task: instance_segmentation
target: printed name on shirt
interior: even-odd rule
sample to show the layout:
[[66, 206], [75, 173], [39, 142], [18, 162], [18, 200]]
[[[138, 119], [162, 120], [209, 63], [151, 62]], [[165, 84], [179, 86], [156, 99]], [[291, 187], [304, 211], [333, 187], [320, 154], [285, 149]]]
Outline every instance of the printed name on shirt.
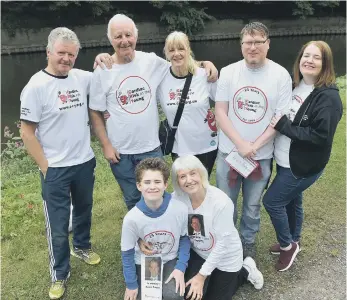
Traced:
[[27, 116], [31, 114], [31, 110], [28, 108], [22, 107], [21, 110], [21, 116]]
[[239, 89], [235, 94], [233, 100], [233, 105], [234, 111], [237, 117], [243, 122], [248, 124], [252, 124], [257, 123], [262, 120], [266, 113], [268, 106], [268, 101], [266, 95], [259, 89], [256, 87], [246, 86]]
[[72, 108], [81, 107], [85, 104], [82, 102], [81, 104], [80, 99], [81, 95], [78, 90], [76, 90], [72, 89], [74, 90], [58, 91], [58, 95], [57, 95], [59, 103], [58, 108], [59, 106], [59, 110], [67, 110]]
[[[174, 92], [171, 88], [168, 95], [169, 96], [170, 102], [169, 102], [165, 105], [169, 106], [174, 105], [178, 105], [181, 98], [182, 93], [182, 89], [176, 89]], [[185, 103], [186, 104], [191, 104], [199, 102], [196, 100], [190, 100], [191, 96], [195, 94], [191, 89], [189, 89]]]

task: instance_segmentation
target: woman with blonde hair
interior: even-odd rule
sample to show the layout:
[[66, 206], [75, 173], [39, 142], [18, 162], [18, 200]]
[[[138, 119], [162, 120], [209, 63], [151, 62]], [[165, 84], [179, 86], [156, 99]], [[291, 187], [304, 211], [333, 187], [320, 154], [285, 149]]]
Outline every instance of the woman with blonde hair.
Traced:
[[279, 259], [275, 266], [278, 271], [284, 271], [290, 268], [296, 256], [300, 250], [300, 240], [303, 220], [302, 195], [303, 191], [310, 187], [321, 175], [329, 159], [333, 143], [333, 139], [338, 123], [342, 116], [342, 103], [336, 86], [332, 52], [328, 44], [323, 41], [310, 41], [302, 47], [294, 64], [294, 87], [291, 105], [286, 116], [273, 117], [270, 125], [279, 132], [275, 140], [274, 158], [277, 164], [277, 175], [264, 196], [263, 201], [265, 207], [270, 216], [276, 232], [278, 242], [269, 249], [274, 254], [279, 254]]
[[217, 153], [218, 140], [217, 133], [217, 128], [214, 114], [211, 109], [209, 99], [214, 99], [217, 83], [211, 83], [207, 82], [207, 76], [204, 68], [199, 68], [199, 64], [195, 61], [188, 37], [185, 33], [176, 31], [169, 34], [166, 39], [164, 51], [167, 60], [171, 62], [170, 71], [166, 75], [157, 90], [157, 97], [170, 126], [172, 128], [186, 80], [191, 73], [192, 79], [181, 117], [179, 121], [171, 156], [173, 160], [180, 156], [191, 154], [196, 156], [206, 167], [210, 176]]

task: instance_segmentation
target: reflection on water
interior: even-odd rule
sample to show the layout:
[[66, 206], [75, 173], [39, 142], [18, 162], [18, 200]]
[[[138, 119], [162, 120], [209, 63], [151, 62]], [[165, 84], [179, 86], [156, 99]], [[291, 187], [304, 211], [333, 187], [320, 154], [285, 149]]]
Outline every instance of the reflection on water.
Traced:
[[[19, 111], [20, 103], [19, 99], [21, 91], [32, 75], [41, 69], [46, 67], [45, 53], [34, 53], [32, 54], [20, 54], [1, 57], [2, 66], [1, 89], [1, 128], [3, 129], [5, 125], [10, 125], [11, 129], [15, 127], [14, 123], [19, 117]], [[346, 35], [333, 36], [312, 36], [290, 37], [277, 37], [270, 40], [270, 48], [268, 57], [281, 65], [291, 72], [292, 66], [296, 56], [302, 45], [311, 40], [324, 40], [331, 46], [334, 56], [334, 63], [337, 76], [346, 74]], [[229, 40], [225, 41], [192, 42], [192, 49], [197, 60], [208, 60], [213, 62], [219, 70], [223, 67], [242, 58], [240, 48], [240, 44], [238, 40]], [[75, 67], [91, 71], [94, 59], [97, 54], [103, 52], [112, 53], [112, 47], [105, 48], [83, 49], [80, 51]], [[138, 45], [136, 49], [148, 52], [154, 52], [160, 56], [163, 56], [163, 44], [153, 44], [149, 45]]]

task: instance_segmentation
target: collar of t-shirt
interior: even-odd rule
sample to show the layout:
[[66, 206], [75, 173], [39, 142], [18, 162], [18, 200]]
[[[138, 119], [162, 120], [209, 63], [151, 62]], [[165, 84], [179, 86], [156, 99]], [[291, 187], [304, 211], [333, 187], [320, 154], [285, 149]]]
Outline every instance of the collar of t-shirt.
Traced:
[[147, 216], [152, 218], [156, 218], [159, 217], [164, 214], [167, 209], [168, 206], [171, 199], [171, 194], [166, 192], [164, 192], [163, 198], [163, 202], [160, 207], [156, 210], [154, 211], [147, 206], [144, 200], [143, 196], [142, 195], [140, 200], [136, 205], [136, 207], [140, 210]]

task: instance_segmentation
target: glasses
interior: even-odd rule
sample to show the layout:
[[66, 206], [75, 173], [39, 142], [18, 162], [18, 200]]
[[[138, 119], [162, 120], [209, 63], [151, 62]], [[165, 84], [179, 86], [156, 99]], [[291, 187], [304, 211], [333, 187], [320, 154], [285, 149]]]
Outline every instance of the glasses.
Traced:
[[263, 41], [250, 41], [242, 42], [241, 45], [245, 46], [247, 48], [251, 48], [253, 44], [255, 47], [259, 47], [264, 44], [265, 44], [265, 42], [269, 39], [267, 39]]

